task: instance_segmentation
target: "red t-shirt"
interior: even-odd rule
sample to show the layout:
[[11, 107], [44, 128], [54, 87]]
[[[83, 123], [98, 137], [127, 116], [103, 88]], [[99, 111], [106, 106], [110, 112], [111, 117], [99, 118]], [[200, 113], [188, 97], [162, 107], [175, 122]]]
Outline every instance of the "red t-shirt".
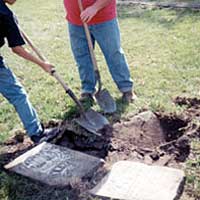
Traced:
[[[91, 20], [88, 24], [90, 25], [95, 24], [101, 23], [107, 21], [114, 19], [116, 16], [116, 0], [112, 0], [108, 5], [99, 11], [98, 12]], [[71, 23], [77, 25], [82, 25], [82, 23], [80, 17], [80, 10], [78, 4], [78, 0], [64, 0], [64, 4], [67, 14], [66, 19]], [[93, 4], [97, 0], [82, 0], [83, 5], [84, 9]]]

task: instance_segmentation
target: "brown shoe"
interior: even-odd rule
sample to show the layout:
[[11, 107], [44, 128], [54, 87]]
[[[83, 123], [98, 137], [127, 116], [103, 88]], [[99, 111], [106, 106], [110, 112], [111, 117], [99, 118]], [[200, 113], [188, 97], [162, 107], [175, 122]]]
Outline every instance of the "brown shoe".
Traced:
[[124, 92], [122, 96], [122, 101], [125, 103], [130, 103], [134, 102], [137, 98], [137, 97], [135, 93], [131, 91], [126, 91], [128, 92]]

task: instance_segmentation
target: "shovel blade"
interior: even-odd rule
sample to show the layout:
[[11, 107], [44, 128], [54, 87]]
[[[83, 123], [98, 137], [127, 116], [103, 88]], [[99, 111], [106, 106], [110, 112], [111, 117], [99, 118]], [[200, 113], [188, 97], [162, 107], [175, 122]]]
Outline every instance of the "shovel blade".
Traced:
[[79, 124], [80, 126], [84, 128], [90, 132], [95, 134], [99, 136], [101, 136], [100, 132], [99, 134], [98, 132], [104, 128], [109, 125], [109, 122], [104, 116], [97, 112], [91, 109], [86, 112], [85, 111], [85, 116], [81, 115], [79, 118], [75, 119], [75, 122]]
[[97, 102], [102, 110], [105, 112], [103, 113], [109, 113], [107, 114], [111, 113], [109, 114], [116, 112], [117, 108], [116, 107], [116, 103], [108, 91], [109, 90], [104, 89], [100, 91], [95, 94], [95, 99], [96, 97]]

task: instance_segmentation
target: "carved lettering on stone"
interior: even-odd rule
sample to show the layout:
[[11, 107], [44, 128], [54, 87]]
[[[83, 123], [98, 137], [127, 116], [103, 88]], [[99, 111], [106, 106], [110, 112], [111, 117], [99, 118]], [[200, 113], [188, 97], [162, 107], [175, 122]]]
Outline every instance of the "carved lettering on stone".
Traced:
[[17, 159], [5, 166], [6, 169], [10, 169], [18, 173], [32, 178], [46, 183], [50, 185], [66, 185], [70, 183], [70, 181], [79, 180], [83, 177], [87, 175], [97, 169], [102, 163], [102, 159], [100, 159], [78, 152], [62, 147], [46, 143], [42, 143], [28, 152], [17, 158]]

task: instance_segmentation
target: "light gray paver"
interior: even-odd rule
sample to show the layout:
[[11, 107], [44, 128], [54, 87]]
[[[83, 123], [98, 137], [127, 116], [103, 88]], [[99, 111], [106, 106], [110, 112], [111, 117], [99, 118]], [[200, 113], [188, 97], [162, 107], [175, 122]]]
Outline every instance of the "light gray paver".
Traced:
[[151, 166], [144, 164], [135, 162], [127, 161], [121, 161], [114, 164], [109, 174], [105, 176], [99, 184], [89, 192], [98, 196], [108, 197], [116, 199], [129, 200], [174, 200], [178, 198], [180, 189], [183, 185], [184, 181], [184, 171], [172, 168], [156, 166]]

